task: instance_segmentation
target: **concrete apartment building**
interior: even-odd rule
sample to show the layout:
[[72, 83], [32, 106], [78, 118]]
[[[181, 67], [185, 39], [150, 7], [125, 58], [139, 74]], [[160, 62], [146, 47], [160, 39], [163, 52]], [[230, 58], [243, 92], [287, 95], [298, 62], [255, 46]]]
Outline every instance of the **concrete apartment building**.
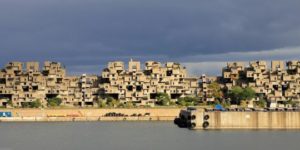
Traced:
[[85, 75], [79, 76], [66, 76], [66, 72], [65, 67], [60, 63], [56, 62], [52, 62], [46, 61], [41, 71], [38, 62], [29, 62], [25, 63], [19, 62], [11, 62], [6, 65], [5, 68], [0, 71], [0, 106], [6, 106], [10, 99], [15, 107], [21, 107], [23, 104], [32, 102], [38, 100], [40, 100], [45, 107], [47, 103], [47, 100], [51, 98], [58, 97], [62, 99], [62, 104], [74, 106], [75, 105], [83, 106], [88, 105], [93, 105], [94, 99], [98, 98], [98, 84], [94, 81], [98, 80], [98, 76], [89, 76]]
[[223, 81], [223, 85], [229, 89], [233, 86], [239, 86], [246, 87], [248, 86], [253, 88], [256, 92], [257, 96], [257, 101], [259, 97], [265, 97], [270, 103], [270, 107], [279, 107], [283, 104], [288, 101], [299, 101], [300, 95], [300, 77], [299, 79], [300, 71], [300, 61], [290, 61], [286, 62], [286, 64], [282, 61], [271, 61], [271, 68], [269, 69], [266, 61], [251, 61], [247, 67], [245, 67], [243, 62], [236, 62], [228, 63], [226, 67], [225, 66], [222, 73]]
[[24, 63], [20, 62], [9, 62], [0, 72], [0, 106], [6, 106], [10, 100], [15, 107], [22, 107], [22, 105], [38, 100], [40, 100], [45, 107], [49, 99], [57, 97], [62, 99], [62, 105], [71, 106], [96, 106], [99, 99], [106, 95], [113, 97], [123, 103], [130, 101], [138, 105], [149, 105], [153, 106], [156, 99], [157, 93], [167, 93], [174, 102], [178, 97], [187, 96], [196, 96], [199, 89], [198, 79], [196, 78], [187, 77], [186, 69], [177, 63], [169, 62], [163, 65], [158, 62], [150, 61], [146, 62], [143, 70], [140, 62], [131, 60], [128, 64], [128, 69], [126, 69], [124, 63], [119, 61], [109, 62], [107, 68], [104, 68], [100, 76], [84, 74], [80, 76], [67, 76], [65, 68], [61, 63], [47, 61], [41, 69], [38, 62], [28, 62]]
[[244, 62], [229, 62], [222, 70], [222, 76], [214, 76], [210, 77], [203, 75], [196, 77], [188, 76], [186, 68], [177, 63], [171, 62], [163, 63], [152, 61], [148, 61], [142, 64], [138, 61], [130, 60], [127, 65], [120, 61], [109, 62], [106, 68], [104, 68], [99, 76], [93, 75], [67, 76], [65, 67], [61, 63], [48, 61], [41, 67], [38, 62], [9, 62], [0, 72], [0, 106], [5, 106], [11, 101], [15, 107], [20, 107], [24, 104], [39, 100], [46, 106], [49, 99], [57, 97], [62, 99], [62, 105], [69, 106], [97, 106], [99, 100], [103, 99], [104, 96], [110, 96], [124, 103], [131, 101], [137, 105], [154, 105], [158, 93], [167, 93], [174, 102], [180, 97], [193, 96], [199, 97], [199, 100], [214, 102], [215, 98], [211, 96], [211, 89], [209, 89], [209, 85], [214, 82], [218, 83], [222, 89], [231, 90], [232, 86], [251, 87], [255, 90], [257, 96], [256, 100], [262, 97], [268, 100], [273, 108], [280, 106], [288, 101], [299, 101], [300, 95], [300, 61], [289, 61], [285, 63], [282, 61], [272, 61], [269, 68], [267, 61], [252, 61], [246, 66]]
[[195, 78], [187, 77], [187, 73], [185, 67], [182, 67], [179, 63], [169, 62], [163, 65], [161, 63], [153, 61], [147, 61], [145, 64], [144, 69], [141, 69], [141, 65], [139, 61], [135, 61], [131, 60], [128, 64], [128, 69], [125, 69], [124, 63], [119, 61], [111, 62], [108, 64], [107, 68], [103, 69], [101, 77], [100, 90], [102, 93], [118, 99], [122, 102], [126, 102], [130, 101], [139, 105], [149, 105], [153, 106], [156, 99], [157, 93], [166, 93], [170, 96], [171, 100], [176, 101], [177, 98], [187, 96], [193, 96], [197, 95], [199, 89], [198, 80], [199, 79]]

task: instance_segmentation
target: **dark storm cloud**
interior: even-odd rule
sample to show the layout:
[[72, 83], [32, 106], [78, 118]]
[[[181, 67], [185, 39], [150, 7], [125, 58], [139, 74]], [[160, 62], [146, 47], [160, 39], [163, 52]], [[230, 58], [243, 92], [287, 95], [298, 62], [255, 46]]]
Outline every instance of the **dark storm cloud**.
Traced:
[[203, 61], [194, 59], [188, 60], [193, 55], [208, 55], [213, 56], [224, 53], [233, 52], [244, 52], [266, 50], [287, 47], [299, 46], [300, 30], [300, 21], [297, 16], [300, 12], [300, 1], [296, 0], [218, 0], [154, 0], [148, 1], [136, 0], [27, 0], [0, 0], [0, 63], [4, 65], [7, 61], [18, 60], [22, 61], [33, 60], [42, 61], [46, 60], [63, 61], [71, 72], [79, 72], [80, 68], [88, 72], [98, 73], [108, 60], [127, 60], [132, 57], [143, 61], [150, 59], [161, 61]]

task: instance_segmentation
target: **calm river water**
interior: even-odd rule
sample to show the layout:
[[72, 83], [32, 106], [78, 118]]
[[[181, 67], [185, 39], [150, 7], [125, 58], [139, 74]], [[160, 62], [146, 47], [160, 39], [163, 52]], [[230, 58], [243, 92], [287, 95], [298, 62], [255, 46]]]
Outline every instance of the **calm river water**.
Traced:
[[300, 150], [300, 131], [283, 131], [285, 130], [273, 131], [242, 130], [206, 131], [193, 131], [185, 129], [180, 129], [171, 123], [163, 122], [78, 122], [74, 123], [70, 122], [54, 123], [0, 123], [0, 150], [219, 150], [217, 149], [229, 150]]

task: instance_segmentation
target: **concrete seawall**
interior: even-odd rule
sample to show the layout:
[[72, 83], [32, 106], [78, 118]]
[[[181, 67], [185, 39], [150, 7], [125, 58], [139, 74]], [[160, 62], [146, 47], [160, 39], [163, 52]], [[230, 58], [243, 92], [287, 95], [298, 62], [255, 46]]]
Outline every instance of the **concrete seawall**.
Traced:
[[[195, 125], [194, 129], [300, 129], [300, 112], [199, 112], [196, 114]], [[204, 128], [203, 124], [207, 121], [208, 125], [209, 126], [205, 127]], [[209, 116], [209, 119], [204, 119], [205, 115]]]
[[61, 122], [88, 121], [173, 121], [175, 117], [160, 116], [152, 117], [147, 117], [141, 116], [143, 117], [18, 117], [4, 118], [0, 118], [0, 121], [5, 122]]
[[[28, 122], [39, 122], [62, 121], [173, 121], [178, 115], [181, 109], [177, 108], [134, 108], [132, 109], [0, 109], [0, 111], [5, 112], [12, 112], [12, 117], [0, 118], [0, 122], [23, 122], [21, 121]], [[105, 114], [115, 112], [116, 113], [120, 113], [125, 116], [105, 116]]]

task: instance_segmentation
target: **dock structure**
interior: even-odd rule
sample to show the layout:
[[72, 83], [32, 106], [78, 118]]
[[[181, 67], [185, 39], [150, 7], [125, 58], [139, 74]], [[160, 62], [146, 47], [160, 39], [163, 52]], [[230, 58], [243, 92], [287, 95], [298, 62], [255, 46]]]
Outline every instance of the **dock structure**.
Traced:
[[206, 111], [203, 109], [199, 109], [189, 108], [181, 111], [179, 117], [175, 121], [176, 124], [181, 127], [186, 127], [190, 129], [200, 129], [204, 130], [217, 129], [300, 129], [300, 113], [298, 110], [284, 111], [241, 111], [243, 112], [237, 111]]

